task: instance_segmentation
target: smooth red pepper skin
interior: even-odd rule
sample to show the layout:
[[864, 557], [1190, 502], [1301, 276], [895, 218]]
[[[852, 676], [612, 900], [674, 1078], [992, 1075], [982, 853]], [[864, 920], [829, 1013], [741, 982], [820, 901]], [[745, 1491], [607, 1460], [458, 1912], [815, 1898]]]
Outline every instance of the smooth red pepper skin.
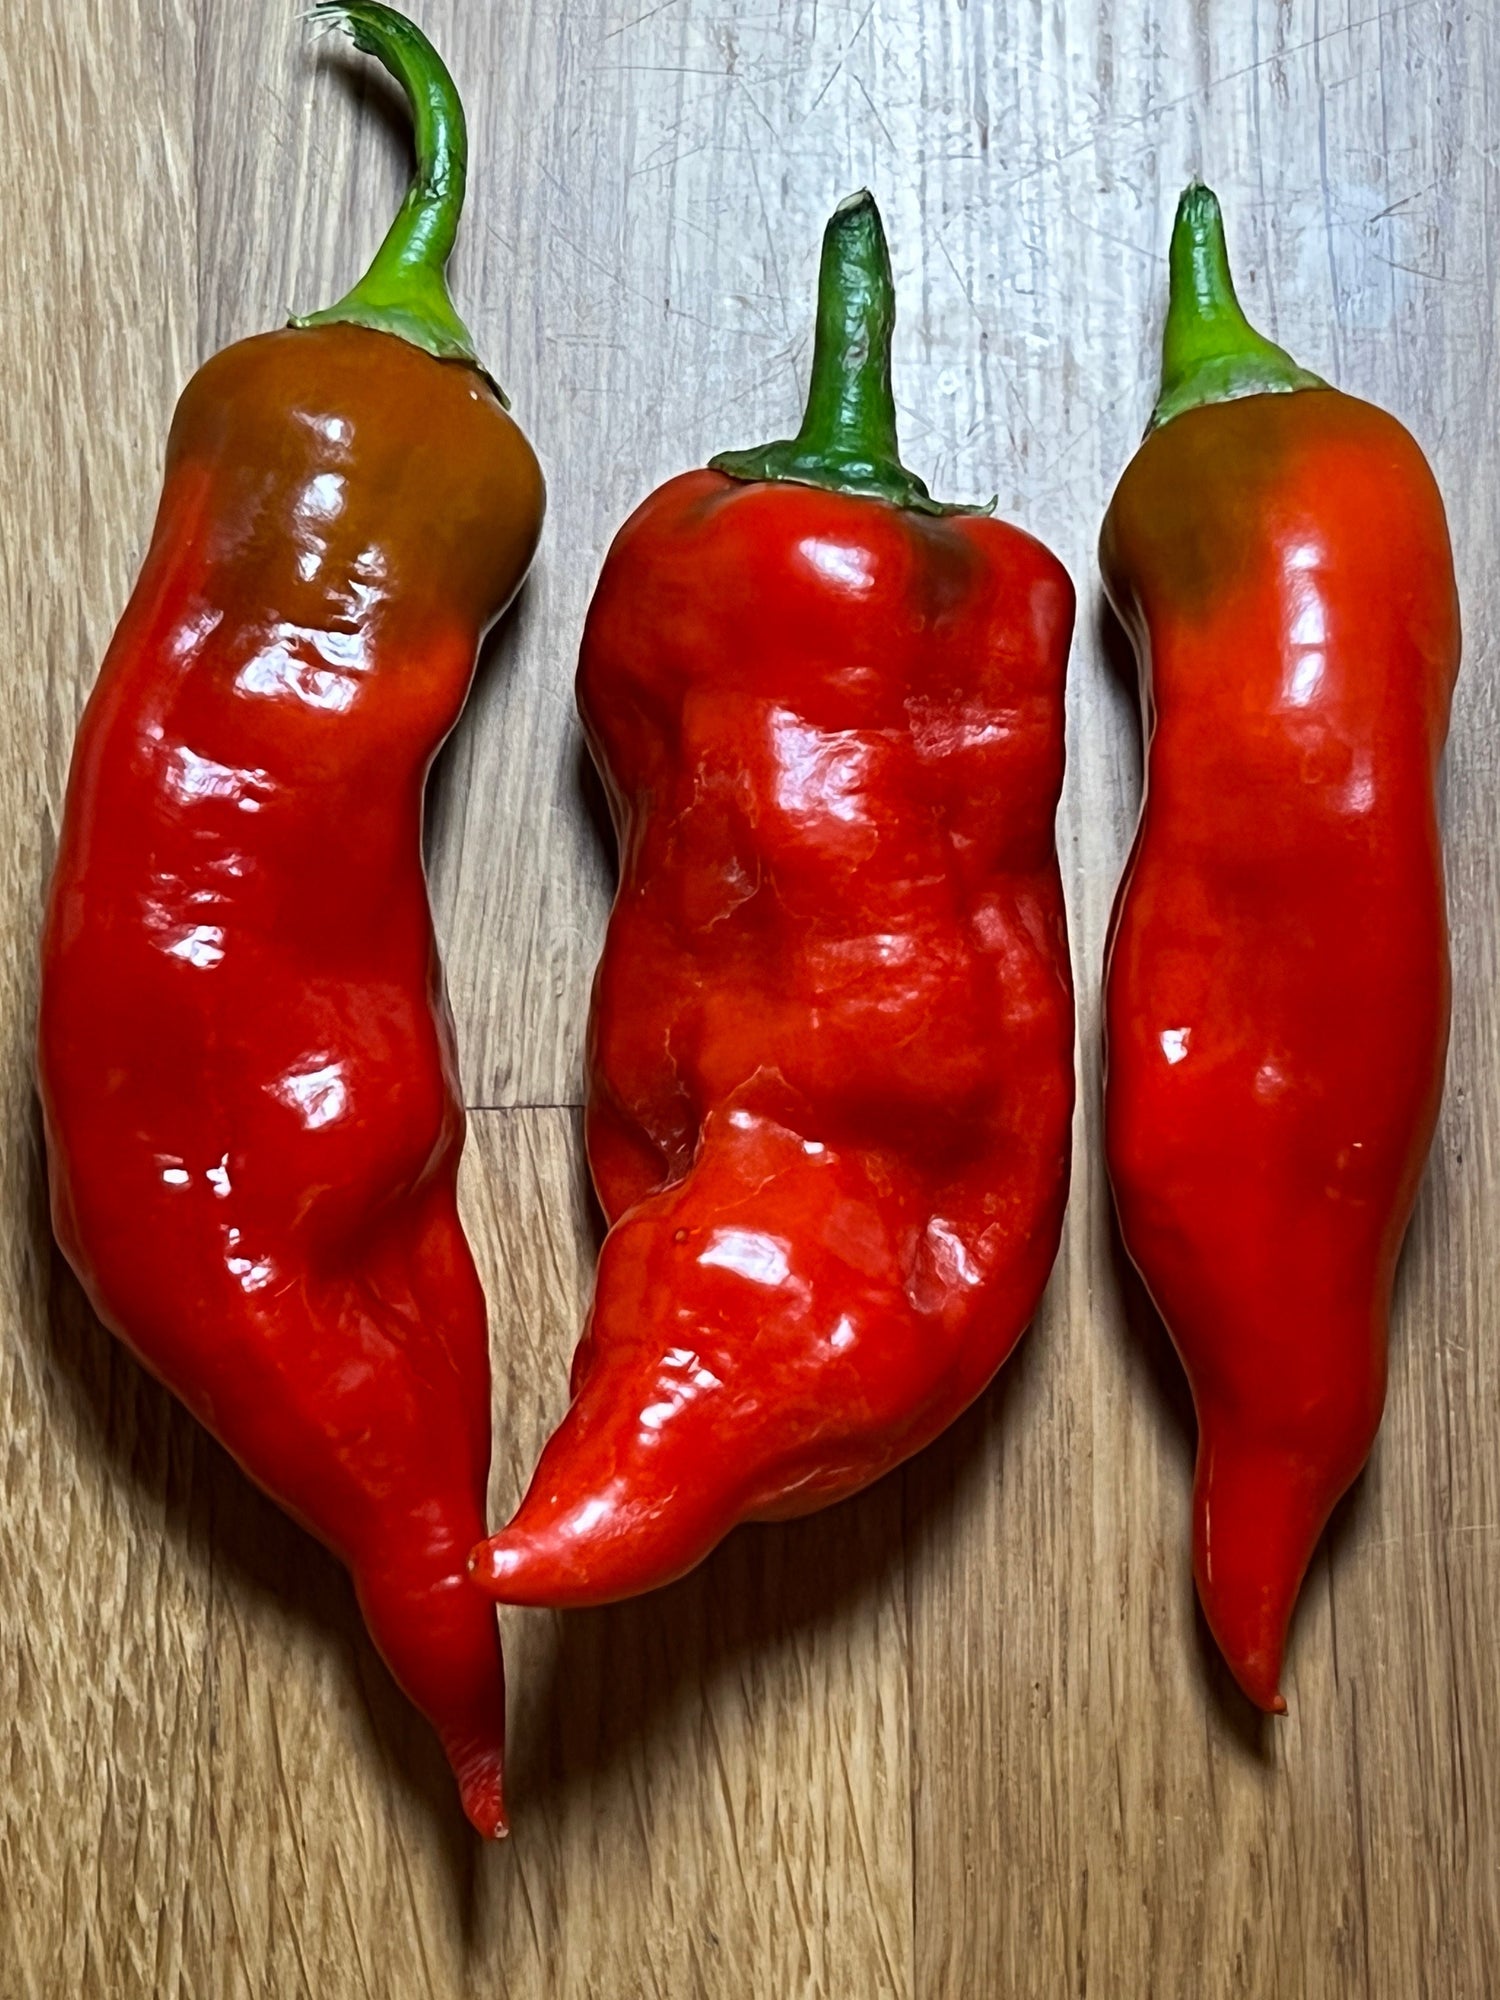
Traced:
[[1057, 560], [1022, 532], [986, 518], [928, 518], [864, 497], [696, 471], [668, 482], [624, 526], [606, 560], [582, 641], [578, 699], [617, 825], [622, 874], [592, 1001], [587, 1152], [610, 1230], [573, 1376], [574, 1399], [512, 1524], [475, 1555], [477, 1580], [507, 1602], [601, 1603], [663, 1584], [698, 1562], [738, 1521], [801, 1514], [859, 1490], [938, 1434], [990, 1380], [1033, 1315], [1056, 1252], [1067, 1189], [1073, 1085], [1071, 977], [1053, 825], [1063, 770], [1063, 688], [1074, 593]]
[[1459, 657], [1458, 609], [1443, 505], [1420, 449], [1392, 416], [1327, 388], [1254, 395], [1186, 411], [1150, 436], [1123, 477], [1105, 521], [1100, 554], [1108, 593], [1138, 651], [1147, 736], [1146, 789], [1139, 829], [1116, 903], [1106, 971], [1106, 1150], [1122, 1232], [1189, 1374], [1199, 1424], [1193, 1564], [1214, 1638], [1249, 1698], [1276, 1711], [1287, 1626], [1308, 1561], [1334, 1504], [1364, 1465], [1382, 1413], [1392, 1278], [1439, 1110], [1448, 1030], [1449, 978], [1442, 862], [1434, 793]]
[[425, 773], [465, 700], [481, 635], [519, 586], [536, 542], [544, 496], [535, 456], [481, 374], [376, 331], [333, 325], [250, 338], [211, 359], [187, 387], [175, 415], [155, 536], [78, 732], [43, 942], [39, 1064], [56, 1235], [100, 1316], [221, 1440], [253, 1478], [349, 1564], [372, 1636], [403, 1687], [439, 1730], [476, 1826], [502, 1831], [503, 1682], [494, 1615], [466, 1582], [464, 1558], [483, 1525], [491, 1437], [486, 1308], [454, 1202], [464, 1123], [451, 1028], [426, 898], [420, 841]]

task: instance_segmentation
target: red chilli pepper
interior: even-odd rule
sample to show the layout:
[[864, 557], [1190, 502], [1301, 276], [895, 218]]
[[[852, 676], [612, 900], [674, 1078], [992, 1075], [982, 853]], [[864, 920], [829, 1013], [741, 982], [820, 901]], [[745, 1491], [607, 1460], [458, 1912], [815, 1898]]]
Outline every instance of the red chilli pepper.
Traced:
[[1365, 1463], [1382, 1413], [1392, 1278], [1439, 1110], [1448, 1030], [1449, 980], [1442, 861], [1433, 792], [1459, 659], [1458, 608], [1443, 504], [1419, 448], [1395, 419], [1318, 381], [1248, 327], [1234, 296], [1215, 197], [1197, 185], [1184, 194], [1174, 231], [1162, 394], [1147, 439], [1122, 479], [1104, 524], [1100, 557], [1109, 596], [1137, 649], [1147, 736], [1146, 798], [1114, 914], [1106, 970], [1106, 1149], [1123, 1239], [1170, 1331], [1191, 1382], [1199, 1427], [1194, 1507], [1194, 1573], [1209, 1624], [1241, 1688], [1262, 1708], [1278, 1712], [1285, 1637], [1303, 1574], [1332, 1507]]
[[593, 996], [587, 1149], [609, 1230], [573, 1375], [573, 1400], [512, 1523], [474, 1554], [476, 1579], [502, 1601], [555, 1605], [605, 1602], [661, 1585], [695, 1565], [738, 1521], [800, 1515], [860, 1489], [937, 1435], [988, 1383], [1033, 1315], [1056, 1252], [1067, 1187], [1072, 1099], [1072, 994], [1053, 824], [1063, 770], [1063, 687], [1074, 594], [1058, 561], [1017, 529], [936, 503], [898, 461], [889, 371], [893, 305], [889, 263], [875, 202], [861, 193], [835, 213], [825, 237], [811, 393], [800, 436], [673, 479], [641, 506], [611, 547], [588, 618], [577, 684], [585, 728], [609, 791], [622, 874]]
[[453, 1037], [426, 899], [420, 844], [425, 772], [465, 701], [480, 637], [519, 586], [538, 538], [544, 491], [534, 455], [474, 357], [443, 280], [466, 180], [463, 114], [446, 69], [412, 24], [382, 5], [322, 7], [403, 84], [415, 114], [418, 175], [369, 275], [337, 306], [287, 330], [242, 341], [208, 362], [183, 391], [168, 445], [164, 492], [150, 549], [78, 732], [45, 930], [39, 1056], [55, 1229], [97, 1312], [269, 1493], [349, 1564], [371, 1634], [404, 1690], [437, 1727], [478, 1830], [502, 1833], [503, 1681], [494, 1615], [467, 1583], [464, 1560], [483, 1526], [491, 1431], [486, 1307], [454, 1201], [464, 1129]]

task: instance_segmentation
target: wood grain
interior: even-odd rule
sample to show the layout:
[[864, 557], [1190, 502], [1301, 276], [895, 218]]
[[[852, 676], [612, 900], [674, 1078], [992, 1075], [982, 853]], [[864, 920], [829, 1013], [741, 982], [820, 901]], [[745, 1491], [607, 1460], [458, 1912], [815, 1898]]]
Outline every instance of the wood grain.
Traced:
[[[503, 1995], [530, 2000], [1074, 1994], [1488, 2000], [1500, 1978], [1500, 1262], [1500, 921], [1496, 575], [1500, 496], [1495, 168], [1500, 154], [1500, 18], [1476, 0], [442, 0], [412, 0], [463, 84], [472, 119], [472, 205], [456, 273], [464, 309], [547, 465], [552, 506], [539, 566], [434, 777], [429, 847], [474, 1120], [463, 1193], [493, 1308], [499, 1514], [561, 1402], [594, 1247], [576, 1116], [583, 1017], [611, 879], [571, 711], [571, 668], [588, 591], [613, 528], [658, 478], [792, 421], [809, 353], [811, 276], [827, 208], [861, 182], [882, 198], [900, 287], [897, 378], [909, 459], [947, 496], [988, 495], [1060, 552], [1081, 586], [1061, 835], [1081, 1004], [1078, 1162], [1064, 1252], [1037, 1326], [994, 1391], [906, 1473], [819, 1520], [742, 1534], [674, 1591], [609, 1613], [508, 1618], [515, 1838], [484, 1852], [464, 1833], [438, 1753], [383, 1675], [341, 1576], [103, 1336], [49, 1242], [30, 1071], [35, 929], [75, 719], [145, 540], [172, 398], [203, 354], [339, 290], [373, 247], [404, 175], [402, 129], [384, 86], [270, 0], [26, 0], [0, 17], [0, 124], [9, 139], [0, 324], [0, 589], [11, 651], [0, 721], [0, 1412], [0, 1995]], [[1466, 656], [1445, 783], [1456, 1007], [1446, 1114], [1400, 1280], [1389, 1411], [1374, 1462], [1317, 1556], [1293, 1637], [1285, 1724], [1251, 1720], [1215, 1662], [1194, 1609], [1185, 1549], [1192, 1427], [1178, 1370], [1120, 1271], [1098, 1159], [1097, 966], [1139, 786], [1135, 722], [1093, 573], [1096, 524], [1145, 416], [1175, 192], [1198, 169], [1220, 189], [1250, 310], [1306, 363], [1398, 412], [1430, 453], [1449, 501], [1465, 605]]]

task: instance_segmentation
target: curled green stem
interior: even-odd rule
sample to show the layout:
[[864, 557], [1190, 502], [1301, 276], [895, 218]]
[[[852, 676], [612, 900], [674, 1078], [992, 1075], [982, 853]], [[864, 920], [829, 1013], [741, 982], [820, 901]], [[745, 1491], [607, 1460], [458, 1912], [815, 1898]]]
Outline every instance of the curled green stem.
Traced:
[[472, 337], [453, 306], [445, 274], [466, 192], [467, 138], [463, 108], [451, 76], [432, 44], [407, 17], [376, 0], [329, 0], [313, 8], [311, 19], [343, 27], [359, 50], [376, 58], [400, 85], [407, 99], [414, 125], [415, 172], [397, 214], [364, 277], [334, 305], [291, 321], [298, 328], [347, 322], [391, 333], [440, 358], [478, 364]]

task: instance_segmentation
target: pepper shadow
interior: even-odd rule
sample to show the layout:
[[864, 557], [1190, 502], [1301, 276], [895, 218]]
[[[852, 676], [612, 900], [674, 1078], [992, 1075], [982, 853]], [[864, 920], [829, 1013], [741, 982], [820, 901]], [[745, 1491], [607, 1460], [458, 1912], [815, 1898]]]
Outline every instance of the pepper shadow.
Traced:
[[329, 33], [312, 44], [307, 55], [316, 69], [332, 76], [340, 90], [352, 99], [356, 142], [376, 133], [408, 174], [415, 166], [415, 156], [412, 120], [402, 89], [375, 57], [361, 55], [344, 35]]
[[457, 845], [455, 824], [471, 791], [473, 755], [477, 739], [488, 729], [487, 696], [495, 680], [509, 672], [529, 628], [532, 614], [535, 564], [508, 607], [484, 637], [478, 653], [474, 675], [457, 721], [435, 756], [428, 775], [424, 809], [423, 840], [424, 863], [430, 886], [438, 873], [438, 856]]
[[[753, 1727], [758, 1706], [776, 1701], [775, 1682], [787, 1651], [835, 1628], [881, 1618], [897, 1621], [904, 1666], [911, 1654], [911, 1572], [934, 1548], [950, 1543], [953, 1520], [979, 1500], [1035, 1392], [1035, 1335], [1029, 1333], [982, 1397], [917, 1457], [849, 1500], [792, 1521], [738, 1527], [694, 1572], [668, 1587], [613, 1606], [562, 1613], [503, 1611], [508, 1657], [514, 1662], [509, 1792], [520, 1842], [530, 1821], [597, 1809], [596, 1791], [632, 1761], [643, 1775], [629, 1787], [632, 1800], [649, 1793], [655, 1771], [703, 1766], [705, 1712], [726, 1687], [739, 1687]], [[788, 1775], [767, 1762], [758, 1789], [771, 1789]]]
[[[1197, 1425], [1191, 1389], [1168, 1330], [1125, 1247], [1112, 1197], [1109, 1206], [1109, 1277], [1118, 1310], [1106, 1316], [1120, 1343], [1128, 1381], [1165, 1413], [1174, 1464], [1181, 1478], [1180, 1522], [1166, 1524], [1169, 1542], [1175, 1537], [1180, 1550], [1179, 1587], [1191, 1594], [1195, 1642], [1201, 1672], [1225, 1731], [1245, 1753], [1267, 1766], [1273, 1761], [1274, 1732], [1282, 1720], [1262, 1713], [1245, 1695], [1226, 1666], [1198, 1599], [1191, 1568], [1191, 1495], [1197, 1444]], [[1096, 605], [1096, 646], [1125, 695], [1133, 738], [1138, 795], [1143, 783], [1145, 750], [1135, 653], [1128, 635], [1101, 593]], [[1304, 1581], [1288, 1638], [1287, 1667], [1295, 1668], [1296, 1632], [1310, 1580], [1323, 1562], [1330, 1593], [1365, 1504], [1366, 1480], [1363, 1472], [1335, 1509]], [[1103, 1131], [1102, 1104], [1096, 1129]]]
[[[619, 847], [604, 782], [575, 721], [576, 740], [574, 758], [576, 793], [592, 829], [607, 870], [608, 895], [612, 903], [618, 887], [619, 873]], [[586, 1189], [586, 1215], [595, 1261], [608, 1231], [608, 1224], [595, 1190], [591, 1174], [585, 1172], [583, 1177]]]

